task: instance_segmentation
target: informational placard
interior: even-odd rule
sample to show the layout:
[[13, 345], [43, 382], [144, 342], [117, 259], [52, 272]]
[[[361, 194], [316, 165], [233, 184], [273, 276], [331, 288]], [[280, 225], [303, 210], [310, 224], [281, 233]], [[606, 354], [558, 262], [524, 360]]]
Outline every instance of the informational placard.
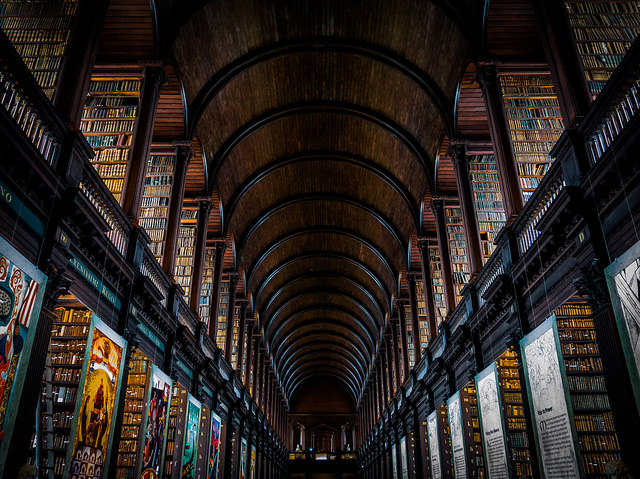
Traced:
[[605, 269], [605, 274], [617, 324], [636, 400], [637, 407], [640, 412], [640, 242], [637, 243]]
[[393, 444], [391, 449], [392, 461], [392, 467], [393, 477], [394, 479], [398, 479], [398, 475], [397, 454], [397, 449], [395, 444]]
[[238, 475], [239, 479], [246, 479], [247, 457], [247, 441], [243, 438], [241, 441], [240, 459], [239, 468], [239, 473]]
[[555, 316], [551, 316], [531, 333], [521, 340], [520, 344], [531, 413], [535, 423], [534, 431], [542, 476], [548, 479], [576, 479], [580, 478], [579, 461], [574, 432], [571, 426], [573, 422], [568, 395], [568, 386], [564, 378], [564, 367], [560, 353], [560, 345], [555, 320]]
[[126, 341], [118, 335], [94, 315], [90, 334], [87, 341], [87, 346], [79, 390], [79, 400], [76, 404], [71, 437], [72, 441], [68, 450], [64, 477], [74, 478], [83, 476], [87, 479], [101, 479], [107, 476], [111, 446], [115, 424], [114, 418], [117, 413], [119, 395], [124, 364], [123, 353], [126, 347]]
[[251, 448], [250, 467], [250, 479], [255, 479], [256, 458], [256, 448], [253, 444]]
[[401, 468], [401, 475], [402, 479], [409, 479], [408, 468], [407, 444], [406, 437], [402, 437], [400, 441], [400, 446]]
[[467, 470], [463, 427], [460, 394], [458, 390], [447, 402], [452, 452], [454, 477], [461, 479], [467, 477]]
[[47, 277], [33, 265], [8, 243], [0, 237], [0, 477], [3, 477], [3, 470], [16, 419], [18, 406], [21, 395], [36, 328], [40, 313]]
[[197, 450], [200, 422], [201, 403], [189, 394], [188, 397], [184, 439], [181, 472], [181, 479], [194, 479], [195, 475], [197, 455]]
[[208, 472], [208, 479], [218, 479], [218, 474], [220, 451], [220, 437], [222, 424], [221, 419], [218, 415], [212, 412], [211, 417], [210, 445], [209, 449]]
[[141, 471], [140, 475], [141, 479], [159, 479], [163, 465], [166, 445], [168, 422], [172, 383], [172, 379], [161, 371], [157, 366], [153, 365], [151, 373], [150, 389], [148, 397], [146, 421], [141, 435], [144, 439], [143, 446], [140, 451], [141, 457], [139, 461]]
[[440, 450], [438, 428], [437, 410], [435, 410], [427, 417], [427, 435], [429, 451], [431, 475], [431, 479], [442, 479], [442, 467], [440, 457]]
[[492, 479], [509, 479], [511, 475], [508, 463], [503, 414], [499, 394], [497, 364], [494, 362], [475, 377], [480, 423], [488, 477]]

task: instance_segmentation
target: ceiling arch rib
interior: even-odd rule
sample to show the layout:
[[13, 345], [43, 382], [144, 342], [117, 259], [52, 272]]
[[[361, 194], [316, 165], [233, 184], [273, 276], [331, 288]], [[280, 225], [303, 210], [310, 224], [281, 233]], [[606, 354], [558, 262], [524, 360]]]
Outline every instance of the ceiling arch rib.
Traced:
[[[354, 400], [357, 400], [361, 388], [353, 374], [345, 364], [340, 361], [334, 359], [322, 358], [324, 359], [308, 360], [303, 363], [299, 364], [294, 368], [289, 370], [285, 376], [283, 373], [282, 387], [286, 396], [291, 398], [291, 385], [295, 384], [296, 377], [300, 377], [304, 378], [311, 370], [318, 371], [329, 372], [333, 373], [347, 385], [354, 396]], [[339, 372], [344, 374], [335, 374]]]
[[314, 361], [334, 361], [344, 366], [350, 373], [348, 376], [353, 379], [357, 389], [359, 389], [358, 385], [363, 384], [365, 380], [365, 376], [359, 370], [344, 354], [344, 351], [325, 348], [321, 346], [318, 348], [308, 348], [301, 350], [296, 359], [289, 365], [281, 369], [283, 375], [288, 377], [292, 376], [291, 372], [296, 370], [300, 365], [304, 365]]
[[344, 378], [328, 370], [318, 370], [310, 372], [308, 370], [305, 375], [297, 380], [291, 385], [289, 395], [288, 397], [292, 398], [298, 388], [304, 383], [313, 378], [318, 377], [331, 377], [339, 381], [344, 386], [346, 391], [352, 398], [354, 402], [357, 402], [360, 393], [355, 391], [345, 382]]

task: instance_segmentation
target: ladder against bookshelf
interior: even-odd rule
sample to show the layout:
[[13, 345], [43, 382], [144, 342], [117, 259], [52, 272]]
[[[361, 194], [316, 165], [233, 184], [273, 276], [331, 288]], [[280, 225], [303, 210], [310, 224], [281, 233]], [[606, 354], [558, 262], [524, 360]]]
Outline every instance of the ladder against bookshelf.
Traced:
[[91, 78], [88, 95], [83, 112], [81, 123], [81, 129], [89, 144], [93, 148], [95, 155], [91, 162], [106, 185], [116, 199], [120, 200], [126, 178], [136, 124], [142, 80], [141, 72], [139, 76], [127, 76], [95, 74]]
[[461, 207], [445, 206], [445, 223], [447, 234], [447, 240], [450, 253], [453, 285], [456, 305], [462, 298], [462, 290], [469, 281], [470, 278], [465, 235]]
[[431, 274], [434, 302], [434, 309], [436, 320], [436, 328], [446, 319], [447, 312], [445, 300], [445, 296], [440, 257], [440, 252], [437, 244], [430, 244], [428, 248], [429, 260], [429, 265]]
[[210, 320], [213, 282], [215, 258], [215, 248], [207, 247], [205, 251], [203, 266], [203, 273], [202, 277], [200, 301], [198, 309], [199, 318], [208, 326]]
[[69, 40], [74, 17], [79, 0], [49, 1], [0, 0], [0, 28], [11, 42], [38, 84], [42, 89], [43, 93], [51, 100], [54, 95], [67, 44]]
[[587, 84], [591, 95], [595, 99], [640, 32], [640, 5], [637, 1], [625, 0], [608, 1], [582, 0], [565, 0], [564, 3], [576, 46], [577, 53], [583, 68]]
[[425, 287], [423, 279], [415, 279], [417, 312], [418, 316], [419, 331], [421, 350], [425, 349], [428, 345], [428, 317], [426, 301]]
[[192, 278], [198, 216], [198, 206], [185, 204], [182, 209], [178, 234], [176, 249], [174, 276], [175, 281], [183, 288], [185, 300], [189, 301]]
[[216, 339], [218, 348], [224, 350], [225, 348], [226, 333], [227, 327], [227, 316], [229, 296], [229, 289], [230, 285], [228, 276], [222, 278], [220, 285], [220, 290], [218, 311]]
[[140, 226], [144, 228], [152, 241], [149, 246], [157, 261], [161, 264], [164, 251], [164, 246], [169, 200], [171, 195], [173, 174], [175, 170], [176, 156], [175, 151], [151, 151], [147, 161], [146, 173], [139, 220]]
[[470, 155], [468, 159], [469, 176], [472, 184], [475, 208], [480, 236], [482, 254], [484, 264], [488, 260], [495, 249], [495, 240], [497, 235], [506, 224], [506, 219], [502, 195], [500, 187], [495, 158], [493, 154]]
[[554, 86], [550, 74], [543, 73], [517, 74], [504, 73], [499, 76], [505, 112], [507, 119], [514, 155], [517, 166], [523, 198], [525, 202], [529, 199], [550, 167], [551, 161], [549, 153], [563, 131], [563, 123]]

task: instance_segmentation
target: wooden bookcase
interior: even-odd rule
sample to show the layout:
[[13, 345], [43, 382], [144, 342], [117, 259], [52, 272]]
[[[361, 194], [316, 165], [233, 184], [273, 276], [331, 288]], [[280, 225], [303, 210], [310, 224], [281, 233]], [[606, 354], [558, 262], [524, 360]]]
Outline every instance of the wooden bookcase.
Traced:
[[494, 241], [497, 235], [506, 224], [506, 219], [502, 195], [500, 187], [495, 158], [494, 154], [470, 155], [468, 159], [469, 176], [472, 184], [476, 214], [480, 236], [483, 264], [488, 260], [495, 249]]
[[227, 316], [229, 296], [229, 291], [230, 285], [228, 275], [227, 277], [223, 277], [220, 283], [220, 288], [218, 312], [216, 337], [218, 348], [224, 350], [225, 348], [225, 344], [227, 328]]
[[203, 265], [203, 272], [201, 286], [201, 292], [198, 310], [199, 318], [208, 326], [210, 318], [213, 282], [214, 275], [215, 253], [215, 248], [208, 247], [205, 250]]
[[526, 425], [525, 408], [522, 391], [521, 365], [518, 353], [511, 347], [498, 358], [497, 364], [500, 393], [503, 405], [508, 452], [507, 456], [511, 463], [513, 477], [520, 479], [533, 479], [533, 471], [531, 449], [533, 444], [530, 440]]
[[144, 228], [152, 242], [149, 247], [161, 265], [163, 255], [169, 204], [172, 188], [172, 181], [175, 169], [176, 156], [174, 152], [151, 151], [147, 161], [146, 173], [139, 220], [140, 226]]
[[137, 350], [132, 356], [129, 363], [129, 373], [126, 392], [122, 425], [120, 432], [120, 442], [117, 460], [116, 479], [124, 479], [135, 476], [141, 441], [141, 433], [143, 424], [146, 419], [146, 404], [151, 366], [148, 359]]
[[574, 38], [578, 55], [584, 71], [586, 81], [591, 95], [595, 99], [640, 32], [640, 5], [637, 1], [622, 0], [624, 1], [565, 0], [564, 2]]
[[533, 73], [531, 74], [501, 74], [499, 78], [502, 91], [504, 108], [508, 123], [514, 155], [517, 166], [523, 198], [525, 202], [529, 199], [550, 167], [551, 161], [549, 153], [563, 131], [563, 123], [554, 86], [550, 74], [544, 73]]
[[454, 289], [455, 303], [457, 304], [462, 298], [462, 290], [469, 281], [470, 278], [465, 235], [461, 207], [445, 206], [445, 223], [447, 234], [447, 239], [451, 260], [452, 278]]
[[78, 0], [67, 0], [55, 2], [49, 1], [31, 2], [16, 0], [0, 0], [0, 27], [11, 42], [38, 84], [42, 89], [44, 94], [51, 100], [55, 92], [59, 73], [70, 36], [74, 16], [77, 9]]
[[584, 471], [587, 478], [606, 478], [604, 467], [607, 462], [620, 458], [619, 445], [615, 430], [602, 368], [597, 339], [591, 314], [591, 308], [586, 304], [565, 304], [555, 312], [558, 331], [565, 370]]
[[407, 351], [409, 362], [409, 369], [413, 369], [415, 361], [414, 350], [414, 341], [415, 341], [412, 323], [411, 308], [410, 302], [407, 301], [404, 305], [405, 315], [406, 330], [407, 342]]
[[231, 367], [236, 370], [238, 363], [239, 339], [239, 325], [240, 307], [236, 305], [234, 308], [233, 320], [232, 331], [233, 336], [232, 341]]
[[184, 204], [182, 209], [178, 234], [176, 245], [176, 251], [174, 273], [174, 280], [183, 288], [185, 300], [189, 301], [193, 270], [193, 263], [194, 259], [197, 230], [198, 215], [199, 209], [197, 205], [188, 205]]
[[428, 249], [429, 257], [429, 265], [431, 274], [434, 302], [434, 309], [436, 320], [436, 328], [446, 319], [447, 311], [445, 300], [445, 296], [440, 257], [440, 252], [437, 245], [429, 245]]
[[423, 279], [416, 279], [415, 282], [417, 311], [419, 328], [419, 337], [422, 351], [428, 346], [428, 318], [426, 302], [425, 288]]
[[84, 109], [81, 122], [81, 130], [96, 154], [91, 162], [117, 201], [120, 201], [128, 170], [128, 164], [136, 125], [142, 80], [142, 76], [127, 76], [99, 74], [94, 74], [91, 79], [87, 100]]
[[463, 423], [463, 429], [465, 437], [465, 445], [468, 477], [477, 478], [481, 479], [485, 477], [485, 473], [483, 452], [476, 393], [475, 382], [471, 381], [460, 390], [461, 412]]
[[180, 477], [180, 468], [182, 457], [182, 453], [188, 396], [187, 390], [178, 384], [175, 384], [172, 389], [171, 403], [169, 413], [169, 422], [167, 432], [167, 442], [165, 455], [164, 474], [164, 479], [172, 479]]

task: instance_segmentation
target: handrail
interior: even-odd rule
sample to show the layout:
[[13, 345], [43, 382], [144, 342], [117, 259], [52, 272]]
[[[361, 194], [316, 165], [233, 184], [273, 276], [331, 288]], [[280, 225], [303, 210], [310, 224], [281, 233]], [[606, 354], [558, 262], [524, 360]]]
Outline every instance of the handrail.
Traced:
[[177, 300], [179, 301], [178, 312], [178, 321], [188, 329], [195, 337], [197, 325], [199, 321], [194, 312], [189, 309], [186, 302], [181, 295]]
[[17, 52], [2, 30], [0, 28], [0, 103], [14, 120], [19, 128], [40, 153], [45, 161], [51, 166], [55, 166], [61, 143], [64, 136], [65, 127], [48, 99], [44, 94]]
[[501, 249], [498, 247], [484, 266], [476, 279], [476, 286], [478, 297], [478, 302], [481, 307], [485, 302], [484, 295], [496, 279], [506, 271]]
[[171, 283], [170, 282], [168, 277], [159, 264], [157, 260], [149, 248], [145, 246], [143, 252], [143, 256], [140, 262], [139, 270], [142, 275], [149, 279], [154, 286], [158, 289], [162, 297], [161, 303], [163, 306], [167, 306], [167, 300]]

